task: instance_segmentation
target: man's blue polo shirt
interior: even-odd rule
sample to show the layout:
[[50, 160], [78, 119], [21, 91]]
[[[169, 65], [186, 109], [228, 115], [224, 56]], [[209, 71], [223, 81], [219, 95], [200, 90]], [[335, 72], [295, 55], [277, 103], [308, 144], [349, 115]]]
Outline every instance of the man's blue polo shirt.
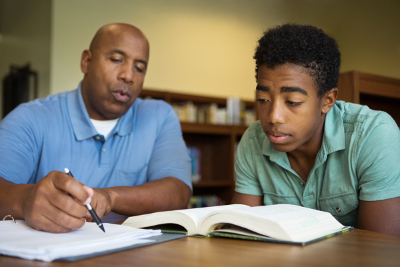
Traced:
[[36, 183], [51, 171], [55, 170], [63, 172], [68, 167], [76, 179], [88, 186], [97, 188], [117, 186], [134, 186], [166, 177], [176, 177], [192, 188], [190, 175], [191, 171], [190, 161], [182, 135], [179, 121], [172, 107], [163, 101], [157, 100], [145, 100], [137, 99], [125, 115], [120, 119], [107, 140], [102, 136], [98, 134], [91, 122], [84, 104], [79, 86], [77, 90], [53, 95], [21, 105], [12, 111], [0, 124], [0, 177], [18, 184], [23, 183]]
[[400, 197], [400, 133], [399, 128], [391, 117], [383, 112], [371, 110], [365, 106], [337, 101], [326, 117], [323, 138], [321, 148], [316, 157], [315, 163], [305, 183], [291, 167], [286, 153], [275, 150], [266, 136], [259, 121], [252, 124], [243, 136], [238, 147], [236, 166], [236, 192], [244, 194], [263, 196], [264, 205], [287, 203], [330, 212], [339, 221], [345, 225], [357, 226], [359, 201], [374, 201]]

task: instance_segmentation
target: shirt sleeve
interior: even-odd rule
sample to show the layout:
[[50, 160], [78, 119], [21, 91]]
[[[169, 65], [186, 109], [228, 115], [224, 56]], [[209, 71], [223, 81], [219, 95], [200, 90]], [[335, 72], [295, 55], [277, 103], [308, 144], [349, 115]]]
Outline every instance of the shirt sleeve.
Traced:
[[17, 184], [24, 183], [32, 183], [35, 171], [35, 162], [37, 162], [37, 151], [40, 146], [40, 139], [38, 139], [38, 130], [40, 127], [33, 114], [26, 108], [23, 105], [16, 108], [5, 117], [0, 124], [0, 177]]
[[237, 152], [237, 158], [235, 164], [235, 176], [236, 174], [235, 191], [238, 193], [253, 195], [263, 195], [261, 186], [257, 176], [255, 173], [255, 161], [253, 158], [254, 153], [261, 153], [261, 149], [254, 140], [250, 137], [250, 132], [253, 130], [251, 126], [245, 133], [242, 137], [238, 145]]
[[369, 133], [360, 136], [359, 145], [359, 151], [357, 166], [357, 171], [359, 179], [360, 200], [369, 201], [374, 201], [388, 199], [400, 196], [400, 132], [399, 128], [391, 117], [387, 114], [382, 112], [369, 124], [365, 125], [364, 132]]
[[191, 177], [191, 161], [189, 157], [185, 143], [183, 139], [179, 120], [175, 112], [170, 105], [163, 102], [162, 104], [158, 106], [157, 116], [160, 118], [154, 147], [150, 158], [148, 170], [148, 177], [149, 181], [167, 177], [174, 177], [180, 180], [192, 188]]

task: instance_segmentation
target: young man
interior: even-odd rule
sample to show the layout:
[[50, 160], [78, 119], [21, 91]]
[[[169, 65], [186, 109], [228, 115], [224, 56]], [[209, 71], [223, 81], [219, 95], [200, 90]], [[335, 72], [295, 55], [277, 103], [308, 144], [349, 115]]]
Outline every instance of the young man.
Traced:
[[[149, 52], [149, 44], [142, 32], [134, 26], [126, 24], [111, 24], [101, 27], [91, 42], [90, 49], [82, 52], [81, 67], [84, 77], [77, 90], [59, 94], [21, 105], [10, 113], [0, 124], [0, 217], [10, 214], [16, 219], [24, 219], [31, 226], [39, 230], [55, 232], [67, 232], [82, 226], [86, 219], [92, 220], [84, 204], [90, 202], [100, 218], [111, 211], [126, 215], [133, 215], [165, 210], [186, 208], [191, 194], [190, 162], [182, 136], [178, 119], [171, 106], [162, 101], [144, 101], [137, 98], [141, 91], [148, 64]], [[75, 179], [64, 173], [66, 167], [74, 174]]]
[[400, 133], [399, 128], [390, 116], [384, 112], [374, 111], [365, 106], [336, 101], [338, 91], [337, 86], [340, 64], [340, 54], [336, 42], [321, 30], [314, 27], [291, 24], [287, 24], [268, 30], [260, 40], [254, 57], [256, 61], [257, 94], [260, 121], [254, 123], [245, 133], [238, 147], [235, 169], [237, 177], [233, 202], [254, 206], [287, 203], [330, 212], [342, 224], [392, 235], [400, 236]]

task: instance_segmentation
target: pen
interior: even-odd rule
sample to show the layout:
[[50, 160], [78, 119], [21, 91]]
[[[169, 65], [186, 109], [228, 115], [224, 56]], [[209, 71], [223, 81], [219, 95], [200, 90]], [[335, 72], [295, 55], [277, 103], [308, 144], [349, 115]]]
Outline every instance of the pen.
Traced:
[[[96, 223], [103, 232], [105, 232], [105, 230], [101, 221], [94, 210], [93, 209], [89, 202], [88, 204], [85, 205], [89, 211], [91, 215], [95, 221]], [[66, 174], [67, 174], [72, 177], [74, 177], [71, 172], [70, 172], [68, 168], [65, 168], [64, 170]]]

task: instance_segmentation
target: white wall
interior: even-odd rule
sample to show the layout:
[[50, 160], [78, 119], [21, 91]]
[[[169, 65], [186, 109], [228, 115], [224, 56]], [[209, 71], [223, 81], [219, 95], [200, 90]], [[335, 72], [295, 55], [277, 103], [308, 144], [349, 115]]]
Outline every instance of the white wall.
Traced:
[[0, 72], [1, 78], [7, 72], [10, 63], [19, 64], [31, 63], [33, 68], [39, 71], [40, 97], [76, 88], [82, 77], [79, 66], [81, 52], [87, 48], [96, 30], [104, 24], [114, 22], [125, 22], [133, 24], [142, 29], [151, 43], [150, 63], [144, 87], [154, 89], [223, 97], [236, 96], [249, 100], [254, 99], [254, 90], [255, 84], [253, 55], [257, 40], [265, 29], [282, 23], [293, 22], [317, 25], [337, 39], [343, 56], [342, 71], [354, 69], [362, 71], [400, 78], [400, 1], [396, 0], [112, 0], [0, 0]]
[[116, 0], [112, 1], [102, 0], [74, 0], [70, 1], [54, 0], [53, 11], [51, 93], [74, 89], [82, 77], [79, 67], [80, 53], [87, 48], [96, 30], [104, 24], [114, 22], [126, 22], [138, 26], [150, 40], [150, 62], [144, 87], [157, 89], [217, 96], [239, 96], [245, 99], [253, 99], [255, 86], [254, 73], [254, 62], [252, 58], [257, 41], [265, 26], [281, 22], [278, 1], [269, 1], [269, 8], [265, 8], [264, 1], [220, 0], [192, 1], [174, 0], [136, 0], [132, 1]]
[[253, 55], [257, 40], [265, 29], [282, 23], [291, 22], [317, 25], [337, 39], [343, 56], [342, 71], [354, 69], [362, 71], [400, 78], [400, 15], [400, 1], [394, 0], [223, 0], [73, 0], [53, 0], [51, 72], [51, 94], [75, 88], [82, 77], [79, 67], [80, 53], [87, 48], [96, 30], [104, 24], [114, 22], [124, 22], [136, 25], [147, 35], [151, 46], [149, 70], [144, 84], [147, 88], [214, 96], [236, 96], [250, 100], [254, 99], [255, 80]]
[[338, 42], [340, 50], [342, 54], [342, 71], [353, 70], [357, 70], [375, 74], [398, 78], [400, 78], [400, 0], [312, 0], [290, 1], [285, 1], [285, 16], [291, 21], [299, 23], [304, 23], [313, 24], [331, 32]]
[[[0, 0], [0, 78], [2, 80], [9, 70], [11, 64], [20, 67], [24, 66], [29, 62], [32, 69], [38, 72], [39, 80], [39, 97], [45, 97], [49, 92], [50, 56], [50, 44], [51, 0]], [[2, 118], [2, 90], [1, 89], [0, 106], [0, 118]]]

